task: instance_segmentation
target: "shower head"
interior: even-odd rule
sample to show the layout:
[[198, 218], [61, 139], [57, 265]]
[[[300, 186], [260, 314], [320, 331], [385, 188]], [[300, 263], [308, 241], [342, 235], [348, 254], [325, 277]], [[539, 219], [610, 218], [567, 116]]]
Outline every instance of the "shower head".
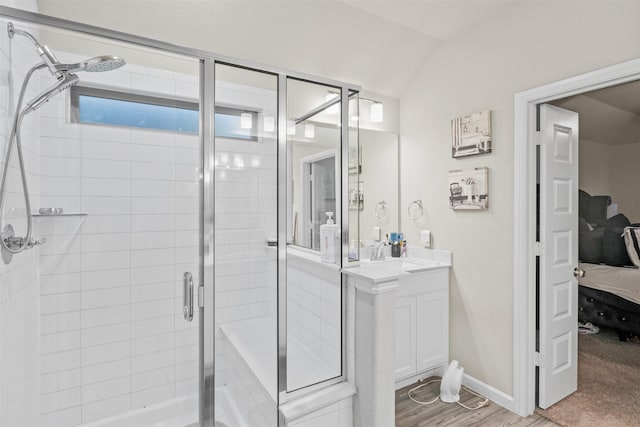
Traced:
[[47, 46], [40, 43], [33, 35], [26, 31], [16, 29], [11, 22], [7, 24], [7, 31], [10, 38], [13, 38], [17, 34], [27, 37], [36, 47], [38, 53], [42, 59], [44, 64], [48, 67], [51, 73], [59, 79], [63, 77], [62, 72], [74, 73], [79, 71], [98, 72], [110, 71], [121, 67], [126, 64], [125, 60], [119, 57], [110, 55], [99, 56], [74, 64], [64, 64], [60, 62], [54, 54]]
[[73, 73], [78, 71], [95, 72], [104, 72], [117, 69], [125, 65], [126, 61], [122, 58], [110, 55], [106, 55], [102, 56], [98, 56], [75, 64], [56, 64], [55, 68], [60, 71], [65, 71]]
[[66, 71], [59, 71], [61, 76], [55, 84], [30, 101], [25, 108], [23, 112], [25, 115], [41, 107], [54, 96], [59, 93], [75, 85], [80, 81], [77, 75]]

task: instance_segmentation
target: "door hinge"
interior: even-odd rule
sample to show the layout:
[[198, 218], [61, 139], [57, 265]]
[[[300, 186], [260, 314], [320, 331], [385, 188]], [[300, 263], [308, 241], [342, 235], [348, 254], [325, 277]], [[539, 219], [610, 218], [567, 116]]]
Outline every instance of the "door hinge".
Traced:
[[535, 352], [534, 355], [534, 365], [540, 367], [544, 367], [544, 359], [543, 355], [539, 352]]
[[542, 256], [543, 254], [543, 246], [541, 242], [537, 241], [536, 243], [535, 241], [535, 246], [534, 251], [536, 256]]
[[204, 286], [198, 286], [198, 305], [200, 308], [204, 308], [204, 294], [205, 294], [204, 290]]
[[535, 140], [535, 144], [536, 146], [540, 146], [542, 142], [542, 136], [540, 131], [536, 131], [535, 134], [534, 138]]

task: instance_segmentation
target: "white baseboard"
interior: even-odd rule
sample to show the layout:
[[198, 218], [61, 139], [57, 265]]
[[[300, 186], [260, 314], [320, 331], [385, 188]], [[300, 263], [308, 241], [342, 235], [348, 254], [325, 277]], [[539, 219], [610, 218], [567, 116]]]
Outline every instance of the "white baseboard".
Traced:
[[463, 385], [477, 393], [482, 395], [497, 404], [515, 413], [515, 403], [514, 398], [495, 388], [487, 384], [476, 379], [465, 373], [463, 379]]
[[415, 383], [422, 379], [429, 378], [427, 377], [435, 376], [442, 377], [444, 373], [444, 368], [440, 366], [426, 371], [421, 372], [406, 378], [401, 379], [396, 381], [395, 385], [395, 389], [397, 390], [404, 387]]

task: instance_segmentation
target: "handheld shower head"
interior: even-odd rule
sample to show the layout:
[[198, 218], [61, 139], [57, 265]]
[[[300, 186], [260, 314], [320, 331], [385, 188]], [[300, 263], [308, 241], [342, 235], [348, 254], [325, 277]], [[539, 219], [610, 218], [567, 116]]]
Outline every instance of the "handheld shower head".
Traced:
[[98, 56], [75, 64], [64, 64], [60, 62], [54, 54], [47, 46], [42, 44], [31, 34], [26, 31], [16, 29], [11, 22], [7, 24], [7, 31], [10, 38], [13, 38], [17, 34], [21, 35], [29, 39], [35, 45], [39, 55], [42, 59], [44, 64], [48, 67], [51, 73], [59, 79], [63, 77], [62, 72], [73, 73], [80, 71], [95, 72], [101, 72], [113, 70], [124, 66], [126, 63], [124, 59], [117, 56], [109, 55]]
[[84, 61], [74, 64], [60, 64], [56, 65], [56, 69], [74, 73], [79, 71], [94, 72], [102, 72], [109, 71], [120, 68], [126, 64], [126, 61], [122, 58], [110, 55], [104, 55], [88, 59]]
[[78, 83], [79, 79], [77, 75], [66, 71], [58, 71], [62, 75], [55, 84], [30, 101], [25, 108], [23, 114], [27, 114], [39, 108], [49, 101], [52, 97]]

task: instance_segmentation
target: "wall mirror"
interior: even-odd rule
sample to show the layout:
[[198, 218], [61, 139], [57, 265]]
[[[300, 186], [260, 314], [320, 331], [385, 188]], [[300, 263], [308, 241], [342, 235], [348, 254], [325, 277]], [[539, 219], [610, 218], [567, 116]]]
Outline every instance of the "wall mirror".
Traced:
[[[350, 210], [358, 210], [359, 214], [360, 237], [361, 245], [367, 246], [379, 239], [384, 239], [387, 234], [391, 232], [400, 231], [399, 214], [399, 145], [397, 133], [371, 130], [360, 128], [359, 133], [359, 149], [360, 163], [357, 187], [351, 182], [349, 197]], [[381, 230], [378, 234], [376, 226]]]

